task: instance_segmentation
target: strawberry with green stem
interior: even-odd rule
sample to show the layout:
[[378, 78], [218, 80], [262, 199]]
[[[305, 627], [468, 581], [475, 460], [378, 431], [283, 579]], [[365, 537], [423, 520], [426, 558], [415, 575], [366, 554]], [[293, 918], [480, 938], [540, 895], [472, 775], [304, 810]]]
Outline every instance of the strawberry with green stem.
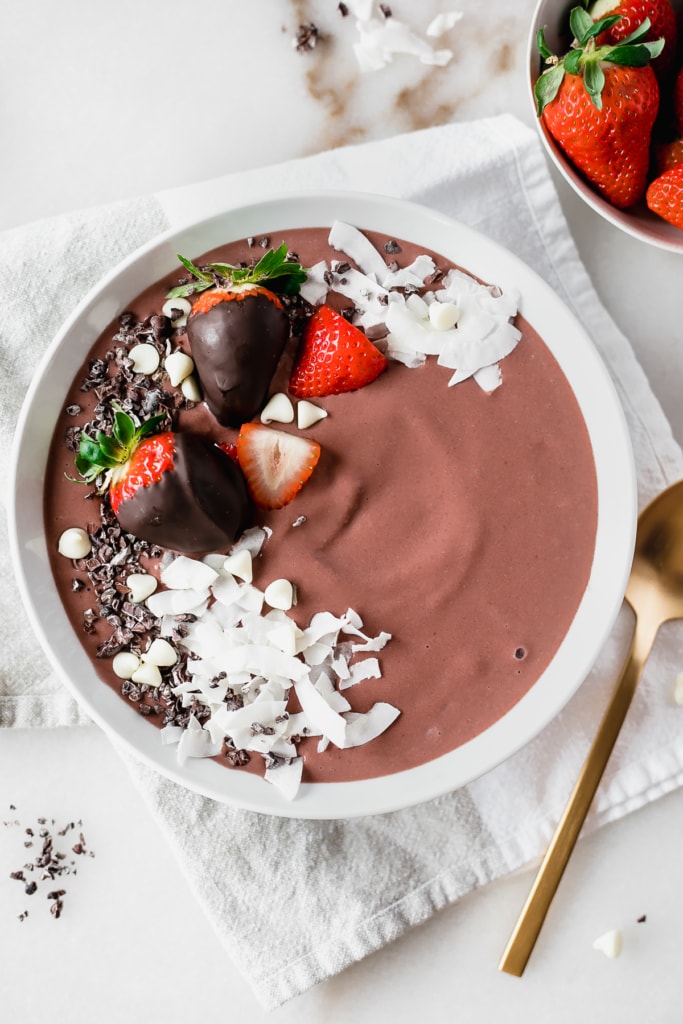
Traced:
[[619, 16], [607, 17], [595, 23], [584, 9], [575, 6], [570, 15], [570, 27], [574, 37], [573, 47], [560, 59], [547, 47], [543, 28], [537, 35], [537, 47], [547, 67], [535, 84], [537, 111], [549, 133], [574, 165], [605, 199], [619, 208], [629, 208], [642, 199], [646, 189], [651, 135], [659, 106], [659, 88], [650, 61], [662, 51], [664, 40], [646, 41], [650, 26], [647, 19], [619, 45], [598, 45], [595, 39], [617, 21]]
[[250, 505], [245, 480], [236, 464], [213, 442], [194, 434], [166, 430], [157, 432], [165, 420], [165, 413], [155, 416], [138, 426], [131, 416], [116, 405], [111, 435], [98, 432], [94, 438], [83, 432], [74, 465], [85, 482], [95, 484], [99, 493], [107, 495], [113, 511], [125, 531], [145, 541], [188, 554], [227, 549], [246, 526]]
[[187, 322], [187, 335], [206, 404], [218, 421], [225, 426], [238, 427], [255, 416], [264, 405], [273, 375], [289, 337], [289, 321], [280, 295], [295, 295], [306, 278], [306, 271], [288, 256], [287, 246], [284, 242], [278, 249], [270, 250], [252, 267], [240, 267], [218, 262], [199, 267], [183, 256], [178, 257], [194, 279], [169, 291], [168, 298], [197, 295]]
[[597, 39], [597, 45], [614, 44], [624, 41], [648, 19], [650, 24], [650, 29], [645, 38], [650, 41], [664, 39], [663, 51], [653, 60], [653, 69], [661, 78], [673, 68], [676, 59], [678, 32], [676, 12], [669, 0], [583, 0], [583, 4], [594, 22], [599, 22], [607, 17], [618, 16], [619, 20], [615, 21], [602, 31]]

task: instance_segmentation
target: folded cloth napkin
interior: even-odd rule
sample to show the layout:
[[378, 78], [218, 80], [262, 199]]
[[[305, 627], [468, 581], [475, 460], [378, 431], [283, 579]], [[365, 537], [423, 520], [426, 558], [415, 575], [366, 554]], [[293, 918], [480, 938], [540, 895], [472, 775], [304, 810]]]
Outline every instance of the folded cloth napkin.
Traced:
[[[543, 851], [582, 761], [628, 642], [632, 616], [625, 607], [592, 673], [562, 713], [531, 744], [484, 777], [452, 794], [404, 811], [349, 821], [308, 821], [270, 817], [228, 807], [187, 791], [125, 755], [126, 763], [224, 945], [264, 1007], [273, 1008], [370, 953], [470, 891], [538, 857]], [[324, 187], [371, 191], [412, 199], [456, 217], [512, 249], [553, 287], [586, 327], [609, 366], [626, 411], [636, 457], [641, 505], [683, 473], [683, 456], [629, 346], [599, 302], [573, 244], [534, 132], [507, 115], [475, 123], [450, 125], [323, 154], [96, 211], [29, 226], [0, 237], [1, 458], [5, 460], [18, 402], [36, 362], [58, 323], [92, 283], [122, 255], [167, 226], [274, 193]], [[683, 783], [683, 713], [670, 696], [683, 633], [673, 624], [660, 637], [589, 819], [590, 829], [619, 817]], [[81, 716], [50, 674], [16, 607], [17, 598], [6, 571], [0, 582], [3, 619], [14, 639], [1, 673], [0, 725], [71, 724]]]

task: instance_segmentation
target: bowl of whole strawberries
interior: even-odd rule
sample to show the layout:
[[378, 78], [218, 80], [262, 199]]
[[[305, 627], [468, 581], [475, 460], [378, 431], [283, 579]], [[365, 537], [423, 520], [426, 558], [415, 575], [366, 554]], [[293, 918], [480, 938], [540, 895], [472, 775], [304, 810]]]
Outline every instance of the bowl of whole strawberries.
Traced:
[[529, 36], [530, 90], [541, 138], [554, 165], [583, 200], [602, 217], [634, 237], [665, 250], [683, 252], [683, 0], [539, 0]]

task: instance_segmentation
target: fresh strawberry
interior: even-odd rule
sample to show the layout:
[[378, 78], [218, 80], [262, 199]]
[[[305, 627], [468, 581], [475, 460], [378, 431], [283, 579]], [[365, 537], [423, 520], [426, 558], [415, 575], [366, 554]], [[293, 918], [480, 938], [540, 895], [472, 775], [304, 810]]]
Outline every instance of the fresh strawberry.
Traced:
[[202, 293], [195, 301], [187, 323], [187, 334], [206, 404], [221, 425], [237, 427], [254, 416], [266, 401], [270, 383], [289, 336], [289, 320], [276, 290], [286, 294], [294, 294], [307, 276], [302, 266], [288, 259], [287, 245], [283, 244], [278, 250], [269, 250], [251, 269], [223, 263], [210, 263], [201, 269], [184, 257], [178, 256], [183, 265], [193, 276], [192, 282], [170, 290], [168, 298]]
[[620, 45], [596, 46], [596, 38], [613, 19], [608, 18], [594, 24], [586, 10], [576, 6], [570, 13], [570, 25], [576, 45], [559, 61], [548, 49], [542, 28], [537, 37], [539, 52], [549, 66], [534, 85], [538, 113], [550, 134], [574, 165], [605, 199], [620, 208], [628, 208], [643, 198], [646, 189], [652, 129], [659, 109], [659, 88], [649, 60], [661, 52], [664, 41], [643, 41], [649, 27], [647, 20]]
[[655, 168], [658, 175], [662, 174], [683, 162], [683, 139], [679, 138], [665, 143], [659, 143], [653, 146], [653, 159]]
[[646, 200], [648, 208], [668, 222], [683, 231], [683, 164], [679, 164], [653, 180], [647, 189]]
[[122, 409], [115, 408], [112, 436], [99, 432], [94, 439], [83, 432], [75, 467], [87, 483], [97, 483], [100, 494], [108, 493], [111, 507], [124, 530], [143, 540], [189, 554], [224, 549], [232, 543], [246, 525], [249, 503], [245, 482], [239, 468], [217, 445], [197, 435], [168, 431], [154, 433], [164, 420], [164, 415], [155, 416], [138, 427]]
[[298, 398], [320, 397], [356, 390], [374, 381], [387, 366], [387, 359], [361, 331], [328, 306], [322, 304], [307, 322], [299, 352], [290, 378], [289, 391]]
[[614, 22], [601, 33], [597, 40], [598, 45], [615, 44], [623, 41], [647, 19], [650, 23], [650, 29], [645, 38], [651, 41], [661, 38], [665, 40], [662, 53], [653, 61], [653, 69], [659, 74], [666, 74], [672, 69], [676, 56], [678, 32], [677, 17], [670, 0], [596, 0], [588, 5], [588, 12], [595, 23], [611, 16], [619, 16], [619, 20]]
[[309, 438], [274, 429], [258, 423], [244, 423], [237, 438], [237, 449], [239, 462], [253, 500], [260, 506], [271, 509], [281, 508], [291, 501], [310, 477], [320, 458], [320, 446]]
[[672, 96], [673, 116], [674, 123], [679, 135], [683, 137], [683, 68], [681, 68], [676, 76], [674, 83]]

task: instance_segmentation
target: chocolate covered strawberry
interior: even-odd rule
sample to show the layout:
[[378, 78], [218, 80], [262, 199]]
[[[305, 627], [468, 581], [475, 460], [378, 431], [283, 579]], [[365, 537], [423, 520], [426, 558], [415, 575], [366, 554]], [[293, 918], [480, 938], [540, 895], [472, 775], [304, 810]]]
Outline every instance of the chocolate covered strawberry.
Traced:
[[619, 20], [615, 21], [602, 31], [597, 40], [598, 45], [615, 44], [624, 41], [648, 19], [650, 26], [645, 38], [650, 41], [664, 39], [663, 52], [653, 61], [653, 68], [659, 75], [664, 74], [671, 70], [676, 58], [678, 31], [676, 14], [669, 0], [595, 0], [585, 4], [593, 21], [598, 22], [610, 17], [618, 16]]
[[94, 439], [83, 433], [75, 466], [86, 482], [97, 482], [99, 492], [108, 494], [112, 510], [124, 530], [143, 540], [189, 554], [225, 549], [230, 546], [246, 525], [250, 504], [244, 478], [235, 463], [214, 443], [195, 434], [166, 431], [154, 433], [164, 420], [163, 415], [153, 417], [138, 427], [130, 416], [118, 408], [114, 416], [112, 435], [98, 433]]
[[595, 23], [584, 9], [575, 6], [570, 15], [570, 25], [576, 45], [559, 60], [548, 48], [541, 28], [537, 40], [539, 52], [549, 66], [534, 85], [538, 112], [550, 134], [575, 166], [605, 199], [621, 209], [633, 206], [644, 197], [647, 180], [652, 130], [659, 108], [659, 88], [650, 60], [662, 51], [663, 41], [645, 41], [650, 26], [647, 20], [619, 45], [596, 45], [596, 38], [617, 19], [607, 18]]
[[187, 323], [187, 334], [206, 404], [221, 425], [237, 427], [257, 414], [265, 402], [272, 378], [289, 336], [289, 321], [279, 294], [294, 294], [307, 276], [301, 265], [288, 259], [287, 247], [284, 243], [279, 249], [269, 251], [251, 269], [223, 263], [211, 263], [201, 269], [183, 257], [178, 257], [195, 280], [168, 293], [169, 298], [202, 292], [194, 302]]
[[327, 305], [321, 305], [307, 322], [296, 361], [291, 374], [289, 385], [290, 392], [298, 398], [322, 397], [360, 389], [375, 380], [388, 364], [386, 358], [367, 337], [364, 333]]

